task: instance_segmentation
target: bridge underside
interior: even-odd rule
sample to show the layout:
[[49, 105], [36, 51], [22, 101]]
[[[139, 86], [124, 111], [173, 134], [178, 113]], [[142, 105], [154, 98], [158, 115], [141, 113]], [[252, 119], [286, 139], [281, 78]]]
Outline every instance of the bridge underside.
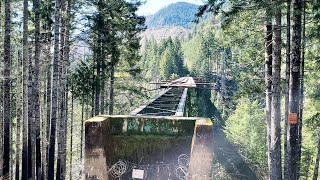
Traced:
[[86, 179], [131, 179], [134, 170], [143, 170], [145, 176], [139, 179], [146, 179], [150, 180], [157, 179], [202, 179], [207, 180], [211, 179], [212, 155], [212, 124], [211, 120], [207, 118], [191, 117], [184, 117], [189, 114], [186, 105], [190, 100], [189, 91], [197, 85], [192, 78], [186, 77], [171, 82], [171, 86], [167, 83], [163, 92], [127, 115], [109, 116], [105, 115], [97, 116], [86, 121], [85, 140], [85, 169]]

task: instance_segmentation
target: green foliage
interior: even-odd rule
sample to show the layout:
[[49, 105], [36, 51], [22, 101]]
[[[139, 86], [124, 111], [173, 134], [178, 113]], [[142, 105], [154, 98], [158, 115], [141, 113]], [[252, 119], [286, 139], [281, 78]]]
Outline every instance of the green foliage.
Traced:
[[93, 81], [95, 76], [91, 70], [93, 65], [92, 60], [89, 59], [87, 62], [81, 61], [73, 72], [69, 77], [69, 78], [68, 82], [70, 87], [72, 87], [73, 91], [72, 93], [74, 94], [75, 98], [81, 98], [86, 95], [87, 95], [91, 92], [91, 88], [92, 86], [95, 82]]
[[[110, 69], [115, 69], [116, 73], [122, 74], [120, 73], [128, 74], [132, 76], [136, 76], [140, 74], [141, 70], [139, 64], [141, 57], [139, 54], [140, 44], [140, 39], [138, 34], [145, 29], [144, 23], [145, 18], [136, 14], [136, 12], [141, 4], [140, 1], [128, 2], [124, 0], [95, 0], [91, 1], [85, 1], [84, 6], [89, 9], [93, 9], [92, 13], [86, 14], [86, 35], [80, 39], [90, 46], [89, 58], [78, 63], [74, 63], [76, 67], [74, 71], [71, 72], [70, 83], [73, 83], [76, 97], [87, 96], [95, 97], [95, 91], [102, 98], [107, 98], [105, 90], [107, 82], [113, 74], [112, 75]], [[134, 93], [138, 92], [138, 87], [139, 83], [127, 85], [125, 89], [119, 87], [123, 86], [115, 83], [117, 88], [126, 93], [130, 96]], [[120, 102], [126, 102], [122, 96]], [[132, 103], [129, 103], [131, 108]]]
[[138, 1], [134, 3], [124, 1], [108, 0], [96, 0], [88, 2], [90, 5], [98, 9], [93, 15], [87, 16], [88, 21], [88, 25], [90, 28], [90, 35], [93, 41], [89, 41], [90, 46], [95, 54], [94, 56], [98, 64], [102, 61], [106, 61], [106, 56], [111, 56], [111, 65], [116, 65], [119, 61], [121, 59], [125, 60], [130, 66], [134, 66], [140, 58], [137, 52], [140, 47], [139, 42], [140, 38], [136, 35], [145, 29], [144, 24], [145, 18], [137, 15], [136, 12], [141, 2]]
[[168, 79], [175, 70], [176, 68], [174, 63], [174, 59], [172, 51], [170, 49], [167, 49], [163, 52], [162, 56], [160, 60], [160, 76], [164, 79]]
[[158, 45], [154, 39], [155, 38], [151, 38], [151, 39], [146, 41], [146, 45], [142, 57], [142, 61], [144, 69], [144, 73], [147, 79], [156, 80], [162, 79], [166, 80], [172, 77], [181, 77], [186, 75], [186, 69], [184, 65], [184, 62], [182, 50], [180, 42], [178, 39], [174, 40], [170, 38], [162, 40]]
[[315, 136], [314, 132], [313, 134], [313, 129], [312, 127], [308, 127], [310, 125], [306, 125], [308, 126], [303, 128], [303, 139], [302, 148], [301, 167], [300, 171], [301, 175], [301, 179], [310, 179], [312, 176], [314, 169], [314, 163], [317, 150], [317, 139], [319, 138], [314, 138]]
[[229, 118], [226, 122], [225, 132], [228, 138], [239, 147], [241, 153], [250, 164], [256, 168], [260, 172], [266, 173], [268, 168], [267, 161], [267, 146], [266, 133], [265, 114], [264, 109], [260, 106], [258, 101], [253, 101], [247, 98], [240, 99], [236, 110], [231, 114]]

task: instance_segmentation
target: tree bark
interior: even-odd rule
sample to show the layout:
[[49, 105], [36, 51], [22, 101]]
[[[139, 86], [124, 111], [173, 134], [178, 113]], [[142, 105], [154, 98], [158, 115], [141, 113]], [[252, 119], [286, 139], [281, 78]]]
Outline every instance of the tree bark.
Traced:
[[95, 114], [95, 85], [96, 81], [94, 68], [93, 67], [92, 76], [92, 85], [91, 89], [92, 87], [92, 91], [91, 95], [92, 93], [91, 100], [91, 116], [92, 118]]
[[54, 170], [55, 148], [56, 129], [57, 113], [58, 109], [57, 96], [58, 87], [59, 65], [59, 37], [60, 15], [60, 0], [56, 0], [55, 3], [55, 10], [54, 17], [55, 21], [54, 26], [54, 48], [53, 69], [52, 83], [52, 87], [51, 112], [51, 123], [50, 138], [48, 165], [48, 180], [54, 180]]
[[[291, 63], [289, 91], [289, 107], [288, 116], [289, 118], [288, 123], [287, 142], [288, 140], [287, 146], [288, 160], [289, 158], [288, 169], [289, 179], [297, 179], [298, 171], [297, 173], [298, 160], [299, 136], [298, 138], [299, 111], [300, 89], [300, 75], [301, 53], [301, 29], [302, 7], [302, 0], [293, 0], [293, 31], [292, 42], [291, 59]], [[290, 121], [290, 116], [292, 117]]]
[[[81, 132], [80, 143], [80, 161], [82, 164], [83, 160], [83, 151], [84, 135], [84, 98], [85, 96], [83, 92], [82, 99], [81, 99], [82, 101], [81, 106], [82, 104], [81, 115], [81, 129], [80, 134]], [[80, 175], [82, 172], [81, 170]]]
[[11, 146], [10, 139], [11, 111], [11, 34], [10, 36], [11, 30], [11, 4], [10, 0], [5, 0], [5, 21], [4, 26], [5, 30], [4, 31], [4, 60], [3, 74], [4, 78], [3, 93], [3, 144], [3, 163], [2, 167], [3, 173], [3, 177], [6, 178], [10, 179], [10, 173], [9, 169], [10, 165], [10, 148]]
[[96, 49], [96, 61], [97, 69], [96, 73], [97, 73], [96, 77], [95, 90], [95, 115], [98, 115], [100, 112], [100, 104], [101, 86], [101, 79], [102, 81], [101, 74], [102, 54], [101, 43], [102, 45], [101, 38], [102, 38], [101, 35], [98, 35], [98, 41]]
[[[69, 100], [68, 96], [69, 92], [68, 83], [68, 77], [70, 62], [69, 64], [70, 54], [70, 39], [71, 19], [71, 10], [73, 2], [72, 0], [68, 0], [66, 6], [66, 21], [65, 40], [64, 54], [65, 70], [65, 77], [64, 82], [65, 94], [65, 98], [64, 121], [65, 127], [64, 140], [63, 138], [64, 143], [63, 152], [64, 150], [63, 159], [64, 178], [64, 180], [67, 172], [66, 173], [67, 166], [66, 168], [67, 162], [67, 140], [68, 126], [67, 121], [68, 123], [68, 100]], [[71, 124], [71, 126], [72, 128], [73, 124]], [[72, 152], [72, 149], [69, 150]]]
[[[72, 170], [73, 166], [72, 168], [73, 156], [73, 124], [74, 118], [73, 120], [74, 116], [74, 88], [73, 84], [71, 84], [71, 114], [70, 131], [70, 159], [69, 163], [70, 168], [70, 172], [69, 177], [70, 175], [70, 180], [72, 180]], [[74, 82], [70, 82], [72, 83]]]
[[289, 97], [289, 89], [290, 69], [290, 58], [291, 38], [291, 0], [287, 0], [287, 13], [286, 17], [287, 21], [287, 31], [286, 36], [287, 34], [286, 45], [286, 71], [285, 69], [286, 74], [285, 93], [285, 113], [284, 132], [284, 179], [288, 179], [288, 158], [287, 153], [288, 155], [287, 148], [287, 135], [288, 121], [288, 117]]
[[[104, 104], [105, 107], [105, 113], [108, 113], [109, 106], [108, 101], [109, 100], [108, 97], [109, 95], [108, 86], [109, 88], [108, 83], [109, 85], [108, 81], [105, 81], [105, 89], [104, 87], [105, 91], [105, 99], [104, 97], [105, 101], [105, 104], [104, 102], [105, 105]], [[106, 78], [107, 80], [107, 77]]]
[[[267, 9], [266, 10], [266, 17], [267, 15], [266, 26], [265, 45], [265, 75], [266, 95], [266, 116], [267, 132], [268, 158], [269, 174], [270, 172], [271, 174], [270, 164], [271, 166], [270, 153], [270, 146], [271, 138], [270, 134], [271, 126], [271, 98], [272, 72], [272, 17], [270, 8], [269, 8]], [[271, 176], [270, 174], [268, 175]]]
[[43, 139], [43, 149], [42, 170], [43, 176], [42, 174], [43, 179], [47, 179], [47, 173], [48, 169], [47, 168], [49, 148], [50, 134], [50, 127], [51, 107], [51, 79], [52, 71], [51, 73], [52, 67], [51, 44], [51, 30], [50, 32], [51, 27], [47, 21], [44, 26], [45, 32], [46, 30], [45, 37], [45, 43], [46, 41], [45, 47], [43, 51], [46, 61], [46, 63], [44, 71], [43, 76], [45, 76], [44, 91], [45, 91], [44, 100], [44, 112], [45, 116], [42, 123], [45, 124], [42, 129], [44, 136], [42, 137]]
[[28, 71], [28, 53], [29, 55], [28, 48], [28, 0], [24, 0], [23, 15], [23, 131], [22, 133], [23, 137], [22, 158], [22, 180], [27, 180], [28, 178], [28, 127], [28, 105], [27, 107], [28, 99], [28, 84], [27, 86], [28, 81], [27, 77]]
[[110, 70], [110, 79], [109, 94], [109, 115], [113, 115], [114, 101], [114, 83], [115, 79], [114, 74], [114, 65], [111, 65]]
[[[51, 48], [50, 49], [51, 43], [51, 39], [50, 35], [48, 35], [47, 40], [46, 50], [48, 62], [47, 66], [46, 91], [46, 125], [47, 123], [46, 132], [46, 138], [47, 142], [46, 149], [46, 162], [44, 162], [45, 167], [44, 168], [44, 177], [47, 177], [48, 167], [49, 149], [50, 134], [51, 115], [51, 100], [52, 94], [51, 90], [52, 70], [53, 66], [51, 60], [51, 56], [50, 52]], [[48, 29], [50, 28], [48, 27], [47, 27]], [[44, 132], [44, 129], [43, 130]]]
[[275, 1], [274, 18], [274, 22], [273, 33], [274, 37], [273, 46], [272, 72], [272, 85], [271, 89], [272, 93], [271, 116], [271, 128], [270, 155], [271, 165], [270, 180], [277, 180], [282, 179], [281, 153], [281, 128], [280, 124], [281, 120], [280, 103], [281, 99], [280, 94], [281, 91], [280, 86], [280, 78], [281, 56], [281, 10], [280, 6], [281, 0]]
[[105, 112], [105, 82], [104, 69], [102, 69], [101, 82], [101, 94], [100, 92], [101, 96], [101, 101], [100, 99], [101, 103], [101, 107], [100, 108], [101, 114], [104, 114]]
[[40, 1], [38, 0], [33, 0], [33, 8], [35, 15], [35, 23], [34, 21], [35, 30], [34, 34], [35, 44], [34, 66], [34, 73], [33, 90], [34, 102], [33, 100], [34, 106], [34, 119], [35, 125], [34, 123], [35, 133], [35, 142], [36, 140], [35, 152], [36, 168], [35, 166], [36, 172], [36, 180], [40, 180], [42, 175], [41, 168], [41, 146], [40, 125], [40, 102], [39, 83], [40, 61], [40, 54], [41, 50], [40, 41]]
[[20, 162], [21, 144], [21, 125], [22, 113], [23, 113], [22, 109], [23, 97], [22, 92], [23, 84], [22, 79], [23, 75], [22, 70], [22, 64], [21, 51], [18, 51], [18, 55], [17, 72], [17, 97], [16, 102], [17, 106], [16, 117], [16, 127], [17, 125], [16, 132], [16, 164], [15, 179], [18, 180], [20, 179]]
[[[66, 151], [67, 135], [68, 101], [68, 95], [67, 78], [69, 59], [69, 50], [70, 52], [69, 43], [69, 36], [70, 22], [69, 22], [71, 14], [70, 13], [70, 9], [71, 1], [67, 1], [63, 0], [62, 2], [61, 0], [61, 8], [63, 15], [61, 19], [62, 24], [61, 33], [61, 48], [62, 50], [61, 55], [63, 55], [63, 57], [61, 56], [62, 69], [61, 78], [61, 90], [62, 100], [60, 103], [60, 111], [61, 115], [60, 126], [61, 128], [59, 132], [60, 141], [59, 144], [61, 145], [60, 150], [61, 148], [60, 154], [61, 155], [57, 157], [60, 159], [60, 169], [57, 168], [57, 179], [65, 179], [66, 177], [66, 155], [67, 155]], [[60, 176], [58, 176], [58, 173], [60, 173]]]
[[302, 136], [303, 118], [304, 100], [304, 75], [305, 57], [305, 52], [306, 32], [305, 28], [306, 22], [306, 3], [307, 2], [303, 1], [303, 23], [302, 42], [302, 51], [301, 55], [300, 74], [300, 96], [299, 107], [299, 118], [298, 137], [298, 156], [297, 173], [297, 178], [300, 179], [300, 174], [301, 160]]
[[56, 179], [58, 180], [62, 179], [63, 180], [65, 179], [66, 173], [65, 169], [66, 163], [66, 159], [64, 158], [66, 153], [66, 143], [65, 139], [66, 137], [66, 116], [65, 111], [66, 107], [65, 106], [66, 96], [65, 91], [66, 93], [66, 63], [65, 59], [66, 33], [66, 23], [67, 25], [66, 19], [67, 13], [66, 0], [61, 0], [60, 3], [61, 10], [61, 14], [60, 43], [60, 64], [59, 68], [60, 73], [59, 78], [60, 78], [58, 102], [59, 104], [59, 116], [58, 137], [58, 154], [57, 158]]
[[101, 97], [100, 102], [101, 103], [100, 108], [100, 113], [103, 114], [105, 113], [105, 98], [108, 96], [105, 96], [105, 91], [106, 91], [105, 87], [106, 81], [106, 74], [105, 70], [106, 70], [105, 54], [104, 50], [105, 46], [104, 42], [101, 42], [101, 64], [100, 81], [101, 88], [100, 97]]
[[313, 180], [317, 180], [318, 178], [319, 167], [320, 153], [320, 139], [319, 137], [318, 144], [317, 154], [316, 158], [314, 171], [313, 176]]
[[35, 179], [35, 155], [34, 157], [35, 149], [35, 141], [34, 114], [34, 102], [33, 89], [34, 91], [33, 84], [33, 79], [34, 70], [32, 62], [32, 48], [29, 48], [29, 56], [28, 75], [28, 122], [28, 179]]
[[[85, 114], [86, 112], [85, 117], [87, 119], [89, 119], [89, 96], [87, 93], [86, 98], [86, 107]], [[82, 120], [84, 120], [83, 117]]]
[[[0, 95], [0, 155], [2, 158], [3, 154], [3, 61], [0, 61]], [[0, 159], [0, 177], [2, 177], [2, 173], [3, 173], [2, 169], [3, 163], [3, 159]], [[0, 1], [0, 15], [2, 15], [2, 1]], [[2, 21], [0, 21], [0, 28], [1, 32], [3, 32]], [[0, 50], [2, 56], [2, 54], [3, 44], [0, 43], [1, 45]], [[3, 35], [4, 34], [0, 33], [0, 38], [3, 39]]]

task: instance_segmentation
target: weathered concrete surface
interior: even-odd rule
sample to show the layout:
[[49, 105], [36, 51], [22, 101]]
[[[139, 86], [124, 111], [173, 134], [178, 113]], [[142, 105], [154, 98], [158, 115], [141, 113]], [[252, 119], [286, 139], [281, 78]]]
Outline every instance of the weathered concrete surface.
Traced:
[[[169, 163], [175, 163], [177, 157], [181, 154], [186, 154], [191, 156], [190, 161], [190, 175], [211, 175], [211, 164], [212, 156], [210, 155], [212, 151], [210, 144], [212, 144], [212, 124], [210, 120], [203, 118], [171, 117], [115, 116], [100, 116], [86, 121], [85, 134], [85, 179], [97, 179], [108, 180], [113, 178], [108, 177], [108, 171], [110, 167], [120, 159], [125, 159], [138, 164], [149, 164], [158, 162]], [[158, 126], [155, 128], [150, 128], [150, 123]], [[153, 179], [150, 175], [147, 179]]]
[[84, 169], [85, 175], [85, 179], [93, 179], [108, 180], [107, 164], [106, 159], [104, 147], [104, 143], [103, 143], [105, 136], [104, 137], [105, 130], [103, 125], [106, 123], [102, 122], [86, 122], [85, 127], [85, 165]]
[[211, 121], [209, 120], [200, 120], [196, 122], [195, 129], [193, 137], [193, 141], [191, 149], [190, 163], [189, 168], [189, 173], [188, 180], [211, 180], [212, 171], [213, 151], [213, 125]]

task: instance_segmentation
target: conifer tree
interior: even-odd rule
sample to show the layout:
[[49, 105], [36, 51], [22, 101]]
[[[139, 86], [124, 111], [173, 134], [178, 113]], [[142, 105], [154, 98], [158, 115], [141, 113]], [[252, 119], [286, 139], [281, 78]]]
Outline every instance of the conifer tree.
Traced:
[[52, 79], [52, 87], [51, 114], [50, 118], [51, 118], [50, 140], [48, 158], [48, 170], [47, 175], [49, 180], [53, 180], [54, 178], [54, 174], [55, 150], [56, 140], [55, 142], [56, 134], [56, 126], [57, 120], [58, 106], [57, 97], [58, 88], [59, 66], [59, 55], [60, 57], [59, 50], [60, 50], [59, 45], [59, 40], [60, 34], [59, 30], [60, 24], [60, 0], [56, 0], [55, 2], [54, 25], [54, 50], [53, 65], [52, 70], [53, 74]]
[[288, 166], [288, 171], [289, 179], [297, 179], [298, 175], [297, 169], [298, 165], [298, 146], [299, 148], [298, 139], [298, 124], [300, 120], [298, 117], [300, 92], [300, 74], [301, 52], [301, 37], [302, 23], [301, 25], [302, 19], [302, 6], [303, 0], [294, 0], [293, 3], [293, 19], [292, 17], [293, 23], [292, 39], [291, 60], [290, 78], [289, 91], [289, 106], [288, 117], [288, 127], [287, 138], [288, 142], [287, 145], [288, 161], [289, 159]]
[[10, 0], [6, 0], [4, 1], [5, 5], [5, 9], [4, 28], [4, 45], [3, 43], [4, 50], [3, 63], [4, 61], [3, 72], [3, 79], [4, 77], [3, 84], [3, 119], [3, 155], [2, 153], [3, 159], [3, 163], [2, 167], [3, 173], [3, 177], [8, 178], [10, 178], [10, 154], [11, 140], [10, 136], [11, 132], [10, 133], [11, 119], [11, 2]]

